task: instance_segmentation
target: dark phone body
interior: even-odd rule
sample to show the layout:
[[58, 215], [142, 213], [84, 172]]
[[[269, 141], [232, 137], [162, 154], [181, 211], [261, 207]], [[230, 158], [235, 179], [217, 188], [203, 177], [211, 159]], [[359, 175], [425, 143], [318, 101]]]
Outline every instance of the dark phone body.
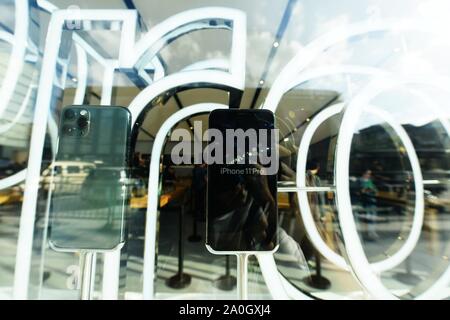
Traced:
[[[277, 200], [277, 174], [262, 175], [253, 173], [252, 169], [264, 167], [259, 161], [255, 164], [248, 164], [227, 163], [221, 164], [208, 164], [207, 211], [207, 228], [206, 245], [209, 250], [216, 254], [223, 254], [241, 252], [274, 252], [278, 247], [277, 229], [278, 225]], [[248, 110], [231, 109], [227, 110], [216, 110], [211, 113], [209, 119], [209, 129], [218, 129], [225, 137], [227, 129], [263, 129], [270, 130], [275, 128], [273, 113], [267, 110]], [[276, 152], [276, 142], [269, 139], [270, 152]], [[222, 174], [224, 169], [238, 174]], [[249, 145], [245, 145], [244, 153], [248, 154]], [[227, 154], [224, 141], [223, 146], [223, 155]], [[258, 139], [258, 153], [259, 151], [259, 136]]]
[[125, 211], [128, 203], [129, 163], [129, 143], [131, 127], [131, 115], [127, 108], [115, 106], [69, 106], [63, 109], [60, 123], [58, 145], [55, 160], [51, 166], [50, 199], [49, 203], [50, 217], [50, 244], [53, 249], [61, 251], [78, 251], [82, 250], [101, 251], [113, 250], [122, 245], [124, 241]]

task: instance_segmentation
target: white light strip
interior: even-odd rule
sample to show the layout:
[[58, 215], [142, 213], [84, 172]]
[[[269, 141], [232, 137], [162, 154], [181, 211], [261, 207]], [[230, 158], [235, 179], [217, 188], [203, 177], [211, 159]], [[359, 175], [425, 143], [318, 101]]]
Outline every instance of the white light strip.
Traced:
[[156, 81], [163, 78], [165, 75], [165, 70], [163, 65], [157, 55], [152, 59], [151, 63], [153, 67], [154, 70], [153, 81]]
[[[48, 29], [46, 43], [42, 65], [33, 123], [27, 172], [25, 186], [24, 198], [21, 213], [17, 248], [13, 295], [15, 299], [26, 299], [28, 295], [28, 289], [35, 217], [40, 173], [47, 121], [52, 98], [53, 81], [63, 26], [66, 20], [77, 20], [81, 21], [88, 20], [99, 21], [104, 20], [123, 21], [123, 27], [134, 32], [136, 21], [136, 12], [129, 10], [81, 10], [75, 13], [71, 10], [57, 10], [52, 14]], [[121, 45], [131, 48], [134, 40], [134, 35], [122, 33]]]
[[102, 86], [101, 105], [111, 105], [112, 97], [112, 90], [114, 85], [114, 81], [115, 71], [117, 67], [117, 61], [115, 60], [110, 60], [109, 66], [104, 68], [104, 72], [103, 77]]
[[235, 81], [234, 87], [239, 87], [243, 88], [245, 84], [245, 72], [246, 32], [246, 17], [245, 13], [239, 10], [223, 7], [205, 7], [185, 11], [170, 17], [152, 28], [139, 40], [135, 47], [134, 55], [128, 55], [120, 65], [131, 67], [135, 65], [146, 66], [167, 43], [166, 37], [170, 36], [171, 41], [184, 34], [192, 32], [196, 30], [208, 28], [204, 23], [198, 24], [196, 22], [208, 21], [214, 18], [232, 21], [232, 40], [231, 57], [229, 73]]
[[61, 38], [63, 20], [56, 12], [49, 24], [47, 39], [47, 49], [44, 54], [37, 98], [34, 116], [28, 163], [23, 202], [20, 219], [20, 225], [18, 238], [14, 281], [13, 296], [16, 299], [26, 299], [28, 295], [28, 286], [30, 270], [30, 266], [36, 209], [37, 198], [44, 141], [51, 99], [53, 82], [58, 52], [58, 45]]
[[14, 44], [14, 35], [10, 33], [3, 30], [0, 30], [0, 40], [7, 42], [12, 45]]
[[[395, 22], [384, 23], [386, 22], [371, 22], [360, 23], [349, 26], [346, 26], [342, 29], [337, 29], [314, 41], [300, 50], [298, 54], [288, 63], [280, 74], [276, 79], [267, 97], [263, 107], [272, 111], [276, 110], [278, 104], [283, 94], [288, 90], [289, 86], [293, 87], [292, 83], [295, 78], [302, 77], [304, 81], [309, 80], [309, 76], [303, 76], [300, 74], [307, 65], [320, 53], [338, 42], [343, 41], [351, 37], [377, 31], [408, 30], [417, 30], [417, 24], [413, 21], [399, 25]], [[448, 132], [448, 122], [444, 118], [441, 111], [437, 110], [436, 112], [439, 116], [441, 122]], [[380, 75], [387, 74], [383, 71], [372, 68]], [[439, 83], [440, 78], [436, 77], [433, 82]], [[325, 69], [321, 71], [324, 75], [329, 73]], [[425, 30], [433, 33], [432, 27]], [[334, 66], [327, 66], [327, 68], [334, 68]], [[422, 27], [420, 30], [425, 31]]]
[[[26, 95], [23, 100], [21, 105], [15, 116], [11, 122], [6, 124], [0, 125], [0, 134], [5, 133], [14, 126], [21, 117], [25, 111], [29, 103], [32, 91], [36, 89], [36, 85], [31, 84], [28, 88]], [[6, 178], [0, 179], [0, 190], [8, 188], [14, 186], [18, 184], [24, 180], [26, 175], [26, 169], [18, 172]], [[0, 39], [5, 41], [13, 45], [15, 40], [13, 35], [0, 29]], [[28, 19], [28, 15], [26, 18]]]
[[[343, 111], [344, 103], [338, 103], [323, 110], [313, 118], [309, 123], [303, 134], [298, 152], [296, 171], [296, 182], [298, 187], [302, 188], [306, 188], [306, 170], [309, 147], [314, 134], [320, 125], [333, 116], [338, 114]], [[315, 248], [328, 260], [334, 264], [345, 270], [350, 270], [344, 258], [331, 249], [323, 240], [318, 230], [311, 211], [307, 192], [301, 191], [297, 192], [301, 216], [307, 233]]]
[[[405, 243], [391, 256], [381, 261], [372, 264], [373, 270], [379, 273], [393, 268], [404, 261], [413, 250], [418, 240], [422, 226], [423, 220], [423, 205], [424, 201], [423, 192], [415, 192], [415, 205], [412, 228], [410, 233]], [[319, 126], [329, 118], [342, 112], [344, 104], [340, 103], [325, 109], [313, 118], [303, 134], [298, 154], [297, 169], [297, 184], [301, 187], [306, 187], [306, 166], [309, 146], [311, 142], [313, 135]], [[311, 240], [322, 255], [333, 263], [345, 270], [349, 270], [346, 262], [344, 258], [333, 251], [329, 247], [323, 240], [318, 230], [310, 208], [307, 193], [303, 191], [298, 192], [300, 210], [305, 227]], [[367, 111], [379, 117], [392, 127], [404, 145], [413, 170], [414, 180], [416, 184], [417, 190], [423, 189], [423, 184], [421, 176], [420, 165], [409, 137], [403, 127], [396, 122], [389, 114], [372, 106]]]
[[298, 187], [278, 187], [277, 189], [279, 193], [282, 192], [295, 192], [302, 191], [307, 193], [312, 192], [327, 192], [331, 191], [331, 192], [335, 191], [335, 188], [333, 187], [300, 187], [296, 186]]
[[234, 77], [227, 73], [221, 71], [209, 70], [204, 70], [200, 71], [191, 71], [181, 72], [169, 75], [147, 87], [138, 94], [129, 105], [129, 109], [132, 115], [132, 123], [135, 123], [138, 117], [151, 100], [159, 95], [173, 88], [190, 85], [208, 84], [214, 86], [220, 86], [226, 88], [233, 88], [242, 90], [243, 88], [235, 86], [236, 82]]
[[48, 12], [51, 13], [56, 10], [58, 10], [58, 7], [46, 0], [37, 0], [36, 2], [39, 7]]
[[12, 50], [10, 54], [7, 69], [0, 88], [0, 119], [8, 106], [8, 105], [16, 87], [17, 82], [22, 72], [24, 64], [28, 38], [29, 17], [28, 6], [29, 4], [27, 0], [15, 0], [15, 22], [13, 46]]
[[301, 74], [295, 75], [292, 79], [288, 79], [286, 83], [282, 84], [277, 83], [277, 85], [272, 87], [262, 107], [260, 108], [271, 110], [272, 112], [276, 112], [279, 102], [284, 94], [290, 90], [302, 84], [314, 79], [326, 76], [330, 76], [340, 74], [358, 74], [374, 76], [386, 76], [390, 74], [377, 68], [348, 64], [343, 65], [334, 65], [323, 67], [319, 67], [312, 70], [307, 70]]
[[157, 243], [156, 239], [157, 229], [159, 197], [160, 159], [164, 146], [165, 141], [170, 131], [174, 127], [181, 121], [194, 115], [202, 113], [207, 113], [217, 109], [227, 109], [229, 106], [215, 103], [202, 103], [183, 108], [170, 116], [162, 125], [158, 131], [154, 141], [151, 153], [151, 157], [149, 173], [148, 188], [148, 196], [145, 233], [143, 276], [143, 299], [153, 299], [154, 295], [155, 267], [155, 252]]
[[87, 83], [88, 73], [88, 64], [86, 52], [84, 50], [78, 43], [75, 43], [76, 52], [77, 58], [77, 79], [75, 95], [73, 103], [76, 105], [81, 105], [84, 101]]
[[366, 21], [343, 26], [335, 29], [314, 40], [304, 47], [300, 49], [294, 58], [289, 61], [274, 81], [271, 89], [264, 104], [266, 109], [277, 108], [272, 103], [281, 100], [281, 95], [286, 92], [283, 88], [299, 75], [309, 64], [323, 52], [337, 43], [345, 41], [350, 38], [376, 32], [388, 32], [417, 31], [431, 33], [437, 33], [436, 29], [428, 23], [424, 23], [419, 25], [417, 19], [411, 19], [404, 21], [393, 20], [385, 21]]
[[286, 293], [281, 281], [279, 278], [281, 276], [278, 271], [272, 254], [256, 254], [264, 280], [270, 293], [274, 299], [281, 300], [286, 300], [290, 298]]
[[206, 70], [214, 69], [217, 70], [226, 71], [230, 69], [230, 63], [228, 60], [224, 59], [207, 59], [209, 60], [205, 60], [197, 62], [196, 62], [182, 69], [181, 71]]
[[[275, 113], [281, 99], [284, 93], [297, 86], [312, 79], [328, 75], [335, 74], [346, 73], [344, 72], [372, 75], [386, 75], [386, 73], [376, 68], [353, 65], [342, 65], [340, 66], [329, 66], [322, 68], [318, 68], [298, 75], [294, 72], [292, 77], [283, 77], [283, 72], [275, 81], [262, 107], [261, 108], [270, 110]], [[347, 263], [342, 257], [329, 248], [319, 235], [311, 214], [308, 202], [299, 201], [302, 216], [306, 219], [305, 228], [315, 247], [328, 259], [345, 270], [349, 270]], [[310, 134], [314, 134], [312, 130], [314, 126], [318, 127], [320, 118], [314, 121], [318, 117], [316, 116], [310, 124], [309, 122], [308, 128], [312, 125]], [[287, 281], [283, 278], [286, 287], [290, 288], [290, 292], [295, 292], [296, 288], [291, 285], [286, 285]], [[298, 155], [307, 155], [307, 148], [305, 152], [299, 150]], [[284, 73], [295, 71], [290, 69], [288, 70], [284, 69]], [[305, 182], [305, 179], [297, 178], [297, 184], [299, 180]], [[310, 147], [308, 142], [303, 148]], [[297, 174], [302, 171], [297, 170]], [[276, 264], [272, 256], [273, 263]], [[326, 113], [331, 111], [323, 111]], [[295, 66], [291, 65], [292, 69]]]
[[[341, 73], [350, 73], [363, 74], [375, 76], [388, 76], [388, 73], [379, 70], [375, 68], [365, 67], [350, 65], [341, 65], [339, 66], [332, 66], [325, 68], [319, 68], [305, 73], [293, 81], [289, 85], [288, 90], [314, 78]], [[373, 265], [375, 271], [382, 272], [394, 267], [400, 263], [410, 254], [414, 247], [408, 240], [397, 253], [390, 257]], [[326, 118], [316, 116], [308, 126], [302, 138], [302, 143], [299, 150], [299, 156], [298, 161], [302, 161], [302, 167], [306, 168], [306, 161], [307, 151], [314, 132], [320, 123], [315, 123], [315, 119], [325, 122]], [[411, 233], [408, 238], [411, 241], [418, 238], [418, 234], [420, 235], [420, 227], [422, 223], [420, 217], [423, 216], [423, 209], [419, 209], [416, 203], [413, 228], [416, 232]], [[338, 258], [331, 252], [327, 252], [325, 243], [321, 241], [322, 243], [317, 242], [319, 251], [329, 260], [343, 268], [343, 260]], [[384, 118], [391, 126], [396, 128], [396, 133], [401, 136], [403, 142], [410, 139], [401, 126], [394, 122], [392, 118], [386, 113], [378, 113], [379, 116], [384, 116]], [[316, 228], [311, 228], [316, 224], [307, 223], [306, 229], [311, 231], [310, 236], [314, 239], [319, 240], [320, 235]], [[297, 173], [303, 175], [298, 177], [297, 181], [305, 181], [304, 175], [305, 171], [297, 168]], [[414, 161], [412, 157], [415, 153], [413, 148], [408, 148], [408, 153], [410, 161]], [[305, 201], [300, 201], [300, 207], [304, 207], [307, 213], [309, 207]], [[306, 194], [303, 193], [302, 199], [307, 201]], [[428, 97], [422, 94], [418, 97], [424, 99]], [[426, 101], [428, 106], [434, 105], [430, 101]], [[310, 220], [306, 214], [305, 216], [306, 221]], [[417, 161], [415, 167], [420, 167]], [[422, 183], [420, 177], [418, 183]], [[312, 131], [308, 131], [310, 127]], [[345, 269], [349, 269], [347, 265]], [[330, 116], [334, 115], [331, 112]]]
[[[209, 19], [214, 17], [233, 20], [233, 30], [232, 63], [235, 67], [230, 73], [212, 70], [203, 70], [185, 71], [170, 75], [152, 83], [152, 85], [141, 91], [130, 104], [129, 108], [132, 115], [132, 123], [135, 123], [141, 113], [151, 100], [170, 89], [188, 85], [209, 85], [244, 90], [245, 80], [246, 24], [246, 18], [244, 13], [238, 10], [223, 8], [202, 8], [184, 12], [169, 18], [151, 29], [139, 42], [135, 48], [137, 52], [133, 61], [128, 61], [130, 66], [136, 63], [145, 64], [145, 60], [156, 56], [158, 50], [152, 47], [167, 35], [181, 26], [185, 26], [193, 21]], [[157, 196], [153, 207], [149, 205], [147, 209], [146, 244], [143, 273], [144, 280], [143, 285], [143, 299], [152, 299], [154, 294], [153, 280], [155, 275], [154, 262], [157, 213]], [[149, 180], [154, 185], [147, 190], [157, 195], [159, 175], [155, 181]], [[155, 166], [159, 169], [159, 157], [154, 164], [153, 151], [150, 166]], [[188, 32], [195, 30], [195, 25], [180, 30], [181, 33]], [[156, 197], [149, 195], [149, 204]], [[155, 149], [156, 140], [153, 147]], [[180, 35], [172, 35], [176, 37]]]
[[[30, 166], [27, 177], [23, 208], [22, 206], [21, 224], [17, 254], [14, 293], [14, 297], [24, 299], [27, 295], [28, 279], [29, 271], [30, 252], [33, 234], [33, 228], [38, 184], [36, 182], [39, 176], [38, 167], [41, 161], [43, 140], [45, 130], [42, 126], [42, 116], [46, 117], [47, 110], [43, 109], [50, 104], [52, 81], [47, 79], [53, 79], [57, 56], [59, 41], [63, 24], [67, 20], [77, 20], [81, 21], [90, 20], [122, 20], [121, 47], [119, 58], [119, 67], [127, 68], [133, 65], [134, 57], [140, 56], [133, 54], [134, 34], [136, 23], [136, 12], [128, 10], [81, 10], [77, 12], [62, 10], [53, 13], [47, 37], [47, 47], [45, 51], [34, 122], [41, 125], [33, 127], [32, 140], [29, 158], [39, 159]], [[175, 87], [186, 84], [211, 84], [215, 86], [242, 90], [245, 81], [245, 33], [245, 15], [239, 11], [244, 17], [239, 24], [233, 20], [233, 31], [241, 35], [239, 43], [244, 43], [244, 47], [239, 52], [241, 71], [235, 74], [213, 71], [206, 71], [184, 72], [180, 75], [176, 75], [157, 81], [159, 85], [152, 85], [153, 89], [145, 90], [135, 100], [135, 106], [140, 102], [139, 98], [166, 91]], [[138, 115], [148, 102], [134, 109]]]
[[[101, 296], [103, 300], [117, 300], [119, 295], [119, 286], [120, 268], [121, 250], [122, 246], [119, 246], [117, 249], [111, 252], [105, 252], [103, 256], [102, 289], [102, 294]], [[113, 89], [115, 71], [117, 64], [117, 60], [105, 60], [110, 67], [105, 67], [103, 76], [101, 100], [101, 105], [111, 105], [112, 97], [112, 87]]]
[[117, 300], [119, 295], [119, 287], [120, 267], [121, 251], [121, 247], [111, 252], [105, 252], [103, 256], [103, 262], [102, 283], [102, 294], [101, 296], [102, 300]]
[[26, 176], [26, 169], [24, 169], [6, 178], [0, 180], [0, 190], [2, 190], [8, 188], [9, 188], [18, 184], [24, 180]]
[[[74, 42], [78, 45], [88, 54], [104, 67], [107, 67], [108, 63], [108, 59], [102, 56], [87, 42], [81, 36], [74, 32], [72, 35]], [[128, 17], [126, 18], [127, 22], [125, 24], [126, 26], [130, 25], [126, 32], [127, 33], [132, 30], [128, 35], [131, 38], [126, 40], [123, 38], [127, 35], [122, 31], [121, 37], [121, 41], [124, 40], [126, 41], [128, 47], [126, 50], [130, 50], [133, 46], [128, 46], [130, 44], [134, 45], [134, 32], [132, 24], [133, 24], [131, 20], [130, 21]], [[60, 8], [46, 0], [36, 0], [39, 7], [51, 14], [52, 13]], [[128, 10], [132, 15], [136, 12], [133, 10]], [[86, 23], [90, 23], [87, 20]], [[124, 55], [127, 53], [121, 53]]]
[[[404, 128], [387, 112], [370, 104], [363, 110], [378, 117], [387, 123], [394, 131], [397, 134], [405, 149], [409, 159], [413, 174], [415, 191], [415, 202], [412, 225], [408, 236], [406, 240], [398, 250], [391, 256], [381, 261], [370, 264], [375, 273], [380, 273], [391, 269], [397, 266], [405, 260], [411, 253], [414, 249], [419, 239], [423, 224], [424, 210], [424, 188], [421, 168], [420, 167], [420, 163], [414, 148], [413, 144]], [[348, 157], [350, 165], [350, 153]]]
[[[398, 86], [410, 84], [433, 85], [449, 93], [450, 80], [444, 81], [441, 77], [439, 81], [427, 79], [401, 79], [377, 81], [368, 86], [356, 97], [351, 102], [348, 106], [344, 115], [341, 125], [337, 143], [339, 147], [337, 149], [336, 174], [337, 201], [339, 209], [339, 218], [344, 239], [346, 249], [350, 263], [354, 272], [358, 278], [374, 297], [384, 299], [397, 299], [382, 283], [370, 265], [368, 261], [358, 235], [353, 215], [349, 190], [349, 156], [351, 149], [352, 138], [356, 123], [364, 108], [374, 98], [380, 93]], [[450, 278], [450, 273], [448, 269], [435, 284], [418, 297], [424, 296], [431, 297], [436, 295], [448, 285]], [[423, 197], [423, 186], [415, 180], [415, 193], [421, 193]], [[420, 168], [414, 167], [414, 161], [411, 162], [413, 171], [416, 177], [421, 176]], [[405, 252], [411, 250], [411, 245], [418, 241], [413, 239], [404, 247]], [[416, 208], [419, 206], [424, 207], [423, 199], [416, 199]], [[410, 236], [417, 237], [417, 231], [413, 225]], [[411, 142], [403, 141], [405, 147]], [[443, 124], [444, 128], [448, 129], [448, 124]], [[407, 147], [414, 150], [412, 144]]]
[[[293, 88], [312, 79], [335, 74], [348, 73], [352, 73], [382, 76], [388, 74], [376, 68], [354, 65], [340, 65], [338, 66], [330, 66], [319, 68], [296, 75], [291, 79], [287, 78], [277, 79], [269, 92], [262, 108], [270, 110], [275, 113], [283, 94]], [[326, 243], [322, 240], [310, 212], [309, 203], [304, 201], [299, 201], [300, 211], [305, 222], [305, 228], [314, 245], [321, 254], [333, 263], [345, 270], [349, 270], [349, 267], [343, 258], [328, 247]], [[333, 108], [337, 111], [340, 106], [333, 106], [328, 109], [325, 109], [323, 115], [314, 117], [312, 121], [307, 128], [311, 127], [310, 131], [307, 129], [311, 134], [310, 140], [312, 139], [312, 135], [321, 122], [326, 120], [328, 112], [331, 117]], [[298, 152], [299, 156], [306, 156], [310, 144], [304, 142], [303, 145], [304, 150]], [[289, 289], [291, 293], [297, 289], [291, 285], [287, 285], [288, 281], [281, 276], [285, 284]], [[305, 179], [297, 176], [297, 181], [305, 181]], [[300, 159], [298, 157], [297, 165], [298, 167]], [[298, 195], [303, 198], [301, 191]], [[302, 171], [297, 169], [297, 174]], [[318, 192], [323, 190], [316, 188]], [[275, 262], [272, 256], [273, 264]], [[301, 139], [304, 141], [305, 137]]]

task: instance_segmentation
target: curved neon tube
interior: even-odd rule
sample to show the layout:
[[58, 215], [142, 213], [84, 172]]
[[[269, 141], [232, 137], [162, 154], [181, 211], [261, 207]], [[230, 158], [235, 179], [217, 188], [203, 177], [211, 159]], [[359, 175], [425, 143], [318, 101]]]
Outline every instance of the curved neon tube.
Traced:
[[66, 10], [60, 10], [53, 13], [49, 24], [45, 50], [41, 68], [42, 72], [40, 76], [32, 129], [28, 166], [26, 173], [24, 198], [21, 210], [20, 223], [18, 238], [14, 280], [13, 297], [17, 299], [25, 299], [28, 294], [29, 277], [33, 238], [39, 180], [43, 149], [53, 88], [54, 71], [56, 66], [63, 25], [66, 20], [123, 20], [127, 30], [132, 30], [131, 34], [122, 33], [123, 45], [129, 45], [129, 41], [134, 41], [134, 29], [136, 22], [136, 12], [125, 10], [84, 10], [80, 13], [74, 14]]
[[[67, 20], [119, 20], [123, 21], [121, 36], [121, 46], [119, 56], [119, 68], [133, 67], [135, 57], [140, 56], [133, 53], [135, 36], [136, 12], [128, 10], [81, 10], [75, 13], [63, 10], [53, 12], [47, 35], [47, 46], [44, 56], [36, 107], [34, 126], [32, 132], [30, 152], [29, 158], [34, 160], [29, 162], [29, 167], [27, 171], [26, 185], [21, 217], [17, 253], [13, 294], [14, 298], [25, 298], [27, 294], [31, 246], [33, 235], [33, 229], [37, 191], [37, 180], [39, 176], [39, 171], [41, 155], [49, 104], [51, 99], [53, 72], [57, 59], [57, 52], [63, 24]], [[157, 81], [153, 86], [161, 88], [161, 83], [180, 85], [192, 82], [185, 78], [191, 76], [198, 83], [211, 83], [242, 90], [244, 85], [245, 77], [245, 55], [241, 55], [245, 47], [245, 14], [236, 10], [243, 19], [233, 20], [233, 36], [239, 34], [237, 40], [233, 39], [232, 52], [232, 61], [235, 61], [231, 73], [205, 71], [205, 77], [195, 77], [195, 72], [183, 72], [183, 75], [170, 77], [170, 81]], [[171, 88], [163, 87], [163, 92]], [[181, 84], [178, 80], [182, 80]]]
[[[375, 272], [382, 272], [393, 268], [403, 262], [413, 250], [419, 238], [423, 222], [424, 208], [424, 197], [423, 192], [415, 192], [415, 200], [414, 217], [411, 231], [407, 239], [400, 249], [391, 256], [381, 261], [370, 264]], [[299, 187], [306, 187], [306, 167], [308, 151], [313, 135], [319, 126], [325, 121], [343, 110], [344, 104], [340, 103], [332, 106], [322, 111], [310, 122], [303, 135], [298, 154], [297, 167], [297, 183]], [[349, 270], [347, 263], [344, 258], [333, 251], [328, 246], [323, 240], [318, 231], [311, 212], [307, 196], [307, 192], [298, 190], [299, 204], [303, 221], [306, 229], [313, 243], [322, 255], [333, 263], [346, 270]], [[375, 115], [382, 119], [392, 127], [404, 145], [413, 170], [414, 179], [417, 190], [423, 190], [423, 181], [419, 162], [413, 146], [405, 130], [387, 113], [373, 106], [366, 111]]]
[[297, 76], [321, 53], [339, 42], [344, 41], [350, 38], [374, 32], [387, 31], [417, 31], [432, 33], [438, 33], [428, 23], [421, 24], [419, 29], [417, 20], [398, 21], [394, 20], [390, 21], [366, 21], [345, 26], [333, 30], [314, 40], [304, 47], [300, 49], [296, 55], [288, 62], [274, 81], [271, 89], [264, 103], [266, 109], [276, 108], [275, 102], [280, 101], [282, 94], [287, 91], [283, 89]]
[[13, 47], [9, 57], [8, 66], [3, 80], [1, 84], [0, 93], [0, 118], [1, 118], [9, 103], [15, 89], [19, 77], [22, 72], [27, 45], [29, 21], [28, 5], [29, 5], [27, 0], [15, 0], [15, 23]]
[[155, 26], [136, 43], [134, 56], [123, 57], [129, 66], [138, 65], [146, 66], [157, 52], [161, 50], [167, 42], [162, 40], [168, 37], [172, 40], [180, 36], [193, 31], [213, 27], [200, 22], [216, 18], [232, 21], [232, 42], [230, 68], [229, 73], [235, 76], [238, 82], [236, 86], [241, 87], [245, 86], [245, 56], [242, 52], [246, 52], [246, 15], [242, 11], [225, 7], [207, 7], [188, 10], [172, 16]]
[[6, 178], [0, 180], [0, 190], [6, 189], [16, 185], [25, 180], [27, 169], [24, 169]]
[[[403, 30], [417, 30], [417, 25], [413, 22], [400, 25], [396, 23], [373, 23], [371, 22], [352, 25], [343, 29], [335, 30], [312, 42], [300, 51], [285, 67], [275, 81], [264, 103], [263, 108], [271, 109], [272, 111], [276, 110], [279, 101], [286, 90], [285, 89], [297, 75], [301, 77], [303, 76], [298, 74], [321, 52], [334, 44], [354, 36], [376, 31]], [[448, 132], [448, 124], [441, 112], [437, 111], [441, 122]], [[433, 82], [438, 83], [441, 81], [437, 76]], [[377, 69], [377, 73], [386, 74], [386, 73]], [[429, 32], [435, 32], [431, 29], [425, 29]], [[327, 73], [324, 69], [321, 73]], [[331, 66], [330, 68], [340, 68]], [[370, 68], [375, 70], [375, 68]]]
[[83, 104], [87, 83], [88, 72], [88, 68], [87, 55], [84, 49], [77, 43], [75, 43], [76, 52], [77, 58], [77, 85], [74, 100], [74, 104], [79, 104], [79, 105]]
[[[448, 88], [450, 81], [432, 81], [420, 79], [402, 79], [395, 81], [384, 80], [372, 84], [368, 87], [349, 104], [343, 117], [338, 137], [338, 142], [339, 147], [336, 152], [337, 157], [336, 164], [336, 193], [339, 212], [339, 218], [349, 260], [353, 270], [358, 278], [374, 297], [384, 299], [398, 299], [382, 283], [376, 274], [368, 261], [358, 235], [352, 212], [348, 178], [349, 174], [349, 156], [351, 148], [351, 143], [356, 121], [363, 111], [365, 106], [375, 97], [381, 92], [402, 85], [411, 84], [434, 85], [447, 92], [450, 92]], [[417, 299], [434, 296], [437, 292], [446, 288], [450, 280], [450, 272], [448, 268], [433, 286], [417, 297]], [[423, 188], [415, 183], [416, 193], [423, 192]], [[449, 135], [448, 122], [444, 127]], [[415, 205], [424, 205], [423, 202]], [[411, 233], [417, 231], [411, 229]], [[418, 169], [413, 167], [413, 171]]]
[[[345, 270], [349, 270], [349, 267], [344, 258], [329, 248], [320, 235], [311, 214], [306, 191], [298, 191], [300, 211], [305, 224], [305, 228], [314, 245], [323, 256], [331, 262]], [[340, 103], [332, 106], [322, 111], [311, 120], [303, 134], [298, 154], [297, 163], [297, 184], [301, 187], [306, 187], [305, 182], [306, 177], [305, 174], [308, 150], [313, 135], [322, 122], [342, 111], [344, 104]], [[374, 76], [387, 76], [388, 73], [376, 68], [353, 65], [340, 65], [314, 69], [298, 76], [294, 80], [290, 81], [288, 85], [284, 90], [288, 91], [290, 89], [315, 78], [336, 74], [347, 73], [352, 73], [369, 75]], [[399, 251], [401, 252], [385, 260], [385, 262], [380, 264], [375, 264], [375, 268], [382, 271], [388, 269], [392, 261], [399, 261], [399, 254], [406, 259], [405, 251]], [[279, 102], [273, 102], [264, 105], [263, 108], [267, 107], [273, 112], [275, 112]], [[420, 217], [423, 213], [417, 212]], [[402, 137], [405, 138], [405, 133]]]
[[[331, 117], [340, 113], [343, 110], [345, 103], [338, 103], [323, 110], [313, 118], [305, 130], [303, 134], [298, 153], [296, 172], [297, 186], [301, 188], [306, 187], [306, 167], [309, 147], [313, 136], [316, 131], [321, 124]], [[321, 254], [328, 260], [334, 264], [345, 270], [349, 270], [347, 263], [343, 257], [332, 250], [323, 240], [318, 230], [311, 211], [306, 191], [298, 191], [297, 193], [301, 216], [308, 235], [314, 245]]]
[[209, 84], [242, 90], [242, 87], [236, 87], [236, 79], [231, 75], [222, 71], [206, 70], [200, 71], [191, 71], [181, 72], [169, 75], [147, 87], [139, 93], [129, 105], [129, 109], [132, 115], [132, 123], [135, 123], [139, 115], [147, 104], [158, 95], [167, 91], [170, 89], [185, 85], [195, 85], [200, 83], [205, 84]]
[[149, 173], [148, 192], [148, 196], [145, 233], [143, 275], [143, 299], [152, 299], [154, 294], [155, 260], [156, 236], [156, 229], [158, 216], [160, 165], [160, 157], [164, 147], [164, 143], [170, 130], [179, 122], [187, 118], [200, 113], [206, 113], [218, 109], [227, 109], [229, 106], [215, 103], [202, 103], [183, 108], [170, 116], [161, 126], [155, 138], [152, 149]]

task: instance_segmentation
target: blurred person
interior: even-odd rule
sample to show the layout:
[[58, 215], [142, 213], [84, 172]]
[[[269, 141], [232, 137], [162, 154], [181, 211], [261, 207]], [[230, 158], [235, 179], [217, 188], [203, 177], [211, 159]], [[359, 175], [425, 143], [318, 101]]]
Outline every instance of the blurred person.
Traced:
[[374, 241], [378, 239], [379, 235], [377, 234], [375, 225], [377, 217], [377, 196], [378, 190], [373, 181], [372, 174], [372, 170], [368, 169], [364, 171], [364, 172], [360, 180], [360, 185], [361, 203], [363, 207], [366, 214], [368, 231], [367, 240]]
[[[308, 195], [309, 205], [317, 226], [323, 238], [330, 248], [335, 249], [336, 247], [333, 224], [333, 219], [334, 213], [327, 204], [324, 192], [309, 192]], [[311, 187], [322, 187], [322, 182], [319, 176], [320, 167], [320, 163], [316, 161], [309, 161], [307, 164], [306, 186]]]
[[[325, 203], [324, 194], [320, 192], [309, 192], [308, 195], [309, 203], [311, 208], [311, 212], [313, 213], [315, 221], [317, 222], [321, 221], [324, 217], [325, 213], [324, 212], [323, 207]], [[309, 187], [321, 187], [322, 183], [320, 178], [318, 174], [320, 170], [320, 165], [318, 162], [310, 161], [307, 163], [306, 184]]]

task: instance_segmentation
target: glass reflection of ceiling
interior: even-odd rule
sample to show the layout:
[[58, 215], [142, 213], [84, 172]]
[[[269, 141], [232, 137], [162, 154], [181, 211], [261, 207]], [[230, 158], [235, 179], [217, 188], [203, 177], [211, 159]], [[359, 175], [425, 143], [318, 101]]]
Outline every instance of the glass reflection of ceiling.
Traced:
[[[442, 12], [447, 12], [442, 8], [450, 8], [449, 2], [444, 0], [431, 1], [409, 0], [393, 1], [385, 0], [344, 0], [337, 2], [331, 2], [324, 0], [299, 0], [293, 5], [290, 19], [283, 37], [277, 45], [276, 53], [272, 62], [267, 68], [267, 76], [260, 96], [255, 106], [260, 106], [273, 82], [286, 63], [301, 49], [320, 36], [334, 29], [363, 21], [419, 19], [426, 22], [437, 30], [448, 30], [448, 20]], [[247, 15], [247, 51], [246, 86], [241, 107], [248, 108], [254, 95], [271, 49], [285, 9], [289, 0], [279, 1], [195, 0], [187, 2], [179, 0], [173, 1], [147, 1], [143, 0], [125, 1], [120, 0], [104, 1], [81, 0], [76, 3], [80, 8], [125, 8], [131, 3], [136, 7], [144, 24], [148, 29], [175, 14], [190, 9], [208, 6], [225, 6], [243, 10]], [[371, 66], [397, 72], [408, 72], [419, 67], [422, 72], [428, 67], [432, 73], [439, 65], [439, 73], [450, 74], [450, 61], [441, 53], [450, 48], [448, 41], [430, 39], [430, 46], [419, 46], [423, 39], [423, 34], [411, 34], [404, 36], [387, 32], [382, 32], [367, 36], [352, 38], [316, 58], [313, 65], [339, 64], [364, 62]], [[221, 57], [229, 53], [221, 51], [222, 38], [204, 35], [189, 36], [189, 41], [178, 40], [179, 44], [166, 50], [166, 58], [178, 66], [188, 65], [199, 51], [207, 51], [206, 56]], [[108, 52], [118, 42], [112, 34], [108, 42], [108, 36], [103, 36], [101, 42]], [[74, 4], [72, 0], [53, 0], [52, 2], [62, 9]], [[315, 89], [328, 89], [326, 81], [317, 80]], [[408, 123], [418, 123], [413, 114], [408, 116]], [[97, 83], [101, 83], [101, 73], [93, 73], [98, 75]], [[129, 85], [129, 83], [120, 81], [117, 85]], [[189, 44], [195, 49], [189, 51]], [[339, 94], [345, 94], [344, 90]]]

